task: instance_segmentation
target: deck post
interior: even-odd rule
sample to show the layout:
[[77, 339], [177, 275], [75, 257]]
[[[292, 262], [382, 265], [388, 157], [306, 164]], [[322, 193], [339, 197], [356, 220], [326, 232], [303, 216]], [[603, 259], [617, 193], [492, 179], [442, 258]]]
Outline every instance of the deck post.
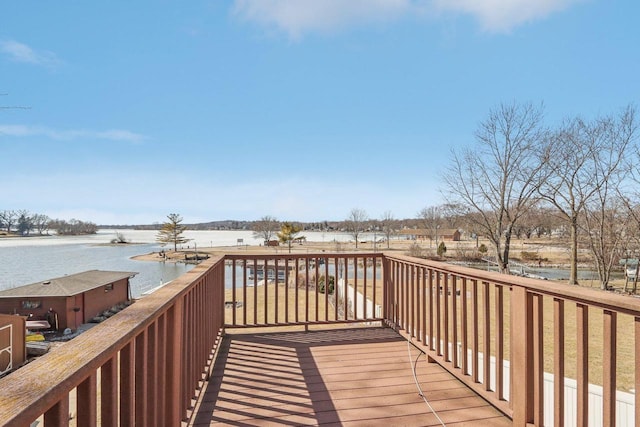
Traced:
[[534, 422], [534, 409], [535, 393], [534, 389], [533, 342], [533, 310], [532, 297], [524, 287], [514, 286], [511, 292], [511, 313], [512, 319], [511, 338], [512, 346], [511, 355], [512, 359], [511, 364], [512, 369], [511, 376], [511, 399], [513, 410], [513, 426], [524, 426]]

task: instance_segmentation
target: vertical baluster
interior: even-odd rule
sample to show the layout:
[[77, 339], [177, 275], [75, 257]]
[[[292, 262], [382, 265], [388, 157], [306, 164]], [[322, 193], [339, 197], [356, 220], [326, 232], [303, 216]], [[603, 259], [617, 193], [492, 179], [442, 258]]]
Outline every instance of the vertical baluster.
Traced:
[[[329, 312], [328, 314], [329, 302], [330, 284], [329, 277], [329, 258], [323, 258], [325, 267], [325, 293], [324, 291], [325, 308], [324, 321], [329, 321]], [[334, 291], [333, 295], [335, 295], [335, 277], [334, 280]]]
[[124, 346], [120, 353], [120, 425], [125, 426], [131, 426], [135, 425], [135, 364], [134, 358], [135, 354], [135, 340]]
[[274, 317], [275, 315], [274, 323], [277, 324], [279, 323], [279, 260], [277, 257], [274, 261], [274, 271], [275, 269], [274, 280], [275, 285], [274, 294], [275, 301], [274, 304]]
[[[167, 425], [179, 425], [181, 421], [186, 415], [187, 406], [184, 401], [179, 398], [175, 398], [176, 391], [180, 392], [183, 381], [183, 371], [182, 367], [183, 363], [184, 329], [182, 326], [184, 317], [185, 305], [185, 298], [178, 298], [173, 307], [168, 310], [167, 317], [167, 346], [168, 350], [167, 355], [167, 386], [168, 392], [172, 398], [167, 398]], [[133, 365], [133, 359], [130, 355], [126, 357], [121, 357], [121, 366], [124, 360], [130, 359], [130, 365]], [[133, 422], [121, 422], [121, 426], [134, 425]], [[125, 368], [125, 370], [130, 369], [133, 376], [133, 367]]]
[[64, 427], [69, 425], [69, 399], [68, 395], [63, 395], [59, 401], [44, 414], [44, 423], [45, 427], [51, 426]]
[[468, 317], [467, 282], [467, 278], [462, 276], [461, 301], [461, 368], [463, 375], [469, 375], [468, 350]]
[[268, 300], [268, 285], [269, 281], [268, 277], [269, 275], [268, 262], [269, 260], [265, 258], [263, 264], [263, 288], [264, 296], [263, 309], [263, 313], [264, 325], [269, 325], [268, 312], [269, 303]]
[[158, 355], [157, 346], [156, 329], [157, 323], [150, 324], [147, 330], [147, 364], [146, 371], [147, 383], [146, 387], [147, 401], [147, 409], [146, 420], [149, 425], [159, 425], [155, 417], [157, 413], [157, 409], [156, 407], [158, 390], [156, 382], [157, 376], [157, 359]]
[[604, 310], [603, 327], [603, 407], [603, 427], [612, 427], [616, 425], [616, 367], [617, 353], [616, 349], [617, 341], [617, 313], [608, 310]]
[[419, 282], [420, 290], [421, 304], [422, 310], [419, 312], [422, 313], [420, 325], [420, 341], [423, 345], [427, 346], [427, 316], [429, 316], [429, 311], [427, 307], [427, 273], [425, 267], [420, 267], [418, 273], [420, 278]]
[[305, 265], [305, 322], [308, 326], [309, 320], [310, 298], [309, 299], [310, 288], [310, 284], [309, 263], [309, 259], [305, 257], [304, 267]]
[[77, 425], [82, 426], [93, 427], [97, 425], [97, 387], [96, 374], [94, 373], [80, 383], [80, 384], [77, 388], [77, 403], [76, 407], [77, 413]]
[[253, 262], [254, 266], [253, 287], [253, 325], [258, 325], [258, 273], [257, 275], [258, 270], [258, 266], [257, 259], [254, 259]]
[[495, 327], [496, 335], [496, 383], [496, 395], [499, 400], [504, 400], [504, 310], [503, 287], [499, 285], [495, 285], [495, 319], [496, 323]]
[[473, 380], [475, 383], [479, 383], [479, 329], [478, 325], [479, 317], [478, 290], [478, 282], [474, 279], [472, 282], [472, 339], [472, 370]]
[[[248, 314], [247, 305], [247, 289], [248, 285], [247, 276], [247, 270], [246, 265], [247, 261], [245, 258], [242, 262], [243, 269], [242, 267], [243, 276], [242, 287], [243, 301], [242, 305], [243, 321], [243, 326], [247, 326], [247, 312]], [[234, 276], [236, 275], [235, 264], [232, 271]], [[214, 300], [213, 302], [215, 302], [215, 298]]]
[[443, 282], [444, 312], [443, 316], [444, 324], [443, 329], [444, 335], [443, 339], [444, 343], [444, 358], [447, 362], [451, 361], [450, 354], [450, 329], [450, 309], [449, 311], [451, 297], [450, 292], [449, 284], [450, 276], [448, 273], [443, 273]]
[[451, 295], [452, 327], [452, 363], [454, 368], [459, 367], [458, 346], [458, 308], [457, 299], [458, 295], [457, 282], [457, 275], [450, 275], [452, 287]]
[[490, 309], [490, 284], [487, 282], [482, 282], [483, 290], [483, 324], [484, 328], [483, 337], [483, 379], [484, 389], [488, 391], [491, 390], [491, 363], [490, 365], [491, 357], [491, 332]]
[[184, 346], [182, 350], [183, 369], [182, 376], [182, 389], [183, 404], [185, 409], [191, 408], [194, 361], [194, 353], [192, 350], [194, 343], [193, 330], [194, 300], [193, 291], [186, 293], [184, 300], [185, 302], [185, 309], [183, 315], [183, 338]]
[[232, 314], [232, 323], [235, 327], [237, 325], [236, 302], [237, 299], [236, 294], [237, 283], [236, 282], [236, 259], [234, 259], [233, 258], [231, 267], [232, 271], [232, 306], [231, 310]]
[[363, 256], [363, 314], [363, 319], [367, 319], [371, 318], [371, 317], [368, 311], [367, 302], [368, 301], [367, 296], [367, 289], [368, 285], [367, 280], [368, 266], [369, 258]]
[[290, 279], [289, 274], [289, 258], [285, 258], [285, 281], [284, 286], [285, 286], [284, 290], [285, 294], [285, 323], [289, 324], [289, 283]]
[[378, 283], [377, 278], [377, 267], [379, 258], [376, 256], [373, 257], [372, 276], [372, 294], [373, 292], [372, 299], [372, 317], [375, 318], [379, 317], [376, 312], [377, 296], [377, 287]]
[[431, 351], [436, 351], [436, 343], [434, 335], [434, 327], [435, 325], [434, 318], [436, 315], [434, 308], [434, 280], [433, 281], [434, 272], [431, 268], [428, 271], [428, 294], [429, 316], [429, 347]]
[[[295, 277], [294, 282], [295, 280], [294, 300], [295, 308], [294, 306], [295, 312], [295, 323], [299, 323], [299, 289], [300, 285], [299, 280], [299, 259], [297, 256], [294, 263], [295, 267]], [[337, 303], [336, 306], [337, 309]]]
[[[135, 421], [135, 425], [143, 426], [147, 424], [147, 392], [148, 378], [147, 363], [148, 359], [147, 342], [147, 333], [145, 329], [135, 339]], [[183, 388], [183, 394], [187, 399], [190, 394], [190, 392], [185, 396]]]
[[441, 332], [442, 314], [441, 305], [442, 283], [441, 278], [442, 274], [438, 271], [433, 270], [436, 277], [436, 291], [435, 310], [436, 324], [435, 328], [436, 346], [437, 355], [441, 356], [443, 353], [442, 349]]
[[316, 257], [312, 259], [314, 259], [315, 273], [315, 287], [314, 285], [315, 291], [315, 322], [319, 322], [319, 266], [319, 259]]
[[400, 316], [402, 311], [401, 310], [403, 301], [402, 296], [401, 270], [401, 263], [395, 261], [394, 276], [393, 290], [395, 307], [394, 314], [394, 321], [397, 325], [401, 327], [402, 320]]
[[339, 287], [340, 279], [340, 262], [338, 258], [334, 256], [333, 260], [335, 272], [335, 290], [334, 294], [335, 298], [335, 302], [334, 306], [335, 308], [334, 315], [334, 319], [336, 322], [339, 318], [339, 307], [340, 285]]
[[115, 427], [118, 423], [118, 409], [117, 405], [118, 399], [118, 382], [117, 375], [118, 369], [116, 357], [112, 357], [102, 366], [100, 371], [101, 381], [101, 411], [100, 418], [102, 427]]
[[564, 414], [565, 410], [564, 388], [565, 368], [564, 358], [565, 350], [565, 340], [564, 335], [565, 331], [564, 322], [564, 301], [555, 297], [554, 302], [554, 426], [559, 427], [563, 427], [565, 418]]
[[397, 263], [397, 278], [396, 282], [397, 290], [397, 301], [398, 307], [397, 309], [398, 313], [396, 317], [398, 326], [402, 328], [406, 328], [405, 319], [405, 310], [404, 312], [405, 304], [405, 288], [406, 284], [404, 280], [404, 265], [401, 263]]
[[410, 302], [411, 294], [411, 284], [409, 278], [410, 272], [410, 268], [408, 264], [404, 263], [402, 265], [402, 281], [404, 285], [403, 304], [403, 312], [402, 316], [403, 322], [403, 327], [407, 333], [411, 336], [411, 327], [410, 323], [411, 319], [411, 306]]
[[534, 425], [542, 425], [544, 421], [544, 347], [543, 334], [544, 328], [543, 305], [543, 295], [534, 295], [532, 300], [533, 304], [533, 366], [534, 370], [533, 385], [534, 394], [536, 397], [534, 401]]
[[589, 357], [588, 348], [588, 305], [577, 304], [576, 310], [577, 332], [576, 330], [577, 350], [577, 425], [582, 426], [587, 425], [588, 417], [588, 386], [589, 382], [588, 367], [588, 361]]
[[417, 265], [413, 265], [413, 270], [412, 275], [415, 285], [415, 297], [414, 301], [415, 309], [415, 323], [414, 327], [416, 340], [420, 343], [423, 334], [422, 325], [423, 312], [424, 308], [422, 304], [423, 299], [421, 290], [422, 286], [421, 285], [422, 283], [420, 274], [421, 272], [421, 267]]
[[408, 268], [409, 281], [410, 291], [410, 327], [409, 336], [412, 338], [416, 337], [416, 295], [415, 272], [415, 266], [411, 265]]
[[344, 287], [344, 320], [348, 320], [349, 318], [348, 295], [348, 281], [349, 273], [348, 275], [349, 267], [349, 258], [345, 256], [344, 259], [344, 283], [343, 281]]
[[357, 296], [358, 292], [358, 257], [354, 256], [353, 260], [354, 266], [354, 273], [353, 296], [353, 312], [354, 320], [358, 319], [358, 300]]
[[165, 313], [158, 318], [156, 336], [157, 334], [157, 364], [155, 373], [157, 390], [156, 395], [157, 399], [156, 406], [158, 425], [160, 425], [162, 420], [165, 420], [166, 414], [166, 401], [171, 398], [166, 391], [166, 376], [165, 378], [167, 359], [167, 326], [166, 324], [167, 314]]

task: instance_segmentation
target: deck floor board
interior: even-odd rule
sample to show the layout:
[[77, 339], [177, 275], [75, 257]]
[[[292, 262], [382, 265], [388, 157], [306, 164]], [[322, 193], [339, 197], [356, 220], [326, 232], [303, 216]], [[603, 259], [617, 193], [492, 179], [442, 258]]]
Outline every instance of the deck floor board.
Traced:
[[511, 426], [511, 421], [438, 365], [427, 361], [421, 353], [389, 328], [349, 328], [329, 331], [267, 333], [235, 333], [226, 335], [221, 345], [209, 381], [204, 384], [203, 394], [194, 411], [189, 426], [215, 426], [219, 425], [244, 426], [290, 425], [355, 426], [437, 426], [441, 425], [419, 394], [413, 375], [414, 361], [418, 358], [416, 373], [423, 392], [439, 416], [447, 426]]

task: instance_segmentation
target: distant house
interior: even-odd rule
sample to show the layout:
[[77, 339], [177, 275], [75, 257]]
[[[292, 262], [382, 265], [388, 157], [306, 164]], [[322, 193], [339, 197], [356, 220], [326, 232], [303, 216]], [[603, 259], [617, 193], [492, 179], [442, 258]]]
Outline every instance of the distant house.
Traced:
[[26, 351], [25, 336], [26, 321], [24, 317], [13, 315], [6, 315], [0, 314], [0, 377], [11, 372], [19, 367], [25, 362], [27, 355]]
[[428, 240], [433, 241], [437, 239], [439, 241], [461, 241], [461, 232], [457, 229], [438, 229], [436, 234], [435, 230], [429, 229], [404, 229], [400, 230], [399, 234], [406, 236], [407, 239], [414, 240]]
[[138, 273], [132, 272], [91, 270], [31, 284], [11, 289], [0, 291], [0, 313], [26, 316], [31, 320], [48, 320], [55, 317], [57, 323], [57, 330], [63, 330], [69, 328], [73, 330], [112, 307], [130, 301], [130, 278]]

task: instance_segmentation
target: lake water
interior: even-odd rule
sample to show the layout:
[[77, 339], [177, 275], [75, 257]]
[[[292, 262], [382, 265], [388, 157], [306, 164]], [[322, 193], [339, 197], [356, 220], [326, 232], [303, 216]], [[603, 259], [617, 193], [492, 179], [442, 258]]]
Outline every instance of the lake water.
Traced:
[[[116, 230], [99, 230], [97, 234], [86, 236], [37, 236], [25, 238], [0, 238], [0, 290], [11, 288], [93, 269], [138, 272], [131, 280], [131, 290], [134, 297], [139, 296], [146, 291], [171, 281], [191, 269], [193, 265], [132, 260], [131, 257], [161, 250], [162, 248], [156, 241], [157, 232], [149, 230], [124, 230], [117, 230], [132, 244], [124, 245], [109, 245], [110, 241], [116, 236]], [[236, 246], [240, 238], [245, 245], [256, 245], [262, 243], [261, 239], [254, 239], [252, 231], [185, 231], [183, 236], [191, 240], [183, 246], [191, 248], [200, 247]], [[341, 233], [301, 232], [310, 241], [351, 241], [351, 236]]]
[[[99, 230], [97, 234], [86, 236], [40, 236], [24, 238], [0, 238], [0, 290], [11, 288], [93, 269], [138, 272], [131, 280], [131, 290], [134, 297], [168, 282], [190, 270], [194, 266], [181, 263], [169, 263], [131, 260], [131, 257], [152, 252], [157, 252], [163, 248], [156, 242], [157, 231], [147, 230], [124, 230], [118, 230], [132, 245], [109, 245], [110, 241], [116, 236], [116, 230]], [[242, 239], [242, 244], [257, 245], [261, 243], [261, 239], [254, 239], [252, 231], [185, 231], [184, 237], [191, 240], [184, 247], [195, 248], [230, 246], [238, 246], [238, 239]], [[352, 240], [352, 236], [342, 233], [302, 232], [308, 241], [321, 242], [344, 242]], [[568, 271], [562, 269], [526, 268], [527, 272], [539, 275], [553, 280], [568, 279]], [[579, 280], [597, 281], [597, 274], [592, 271], [579, 270]], [[365, 235], [361, 239], [371, 241], [374, 236]], [[479, 264], [476, 268], [487, 268]]]

